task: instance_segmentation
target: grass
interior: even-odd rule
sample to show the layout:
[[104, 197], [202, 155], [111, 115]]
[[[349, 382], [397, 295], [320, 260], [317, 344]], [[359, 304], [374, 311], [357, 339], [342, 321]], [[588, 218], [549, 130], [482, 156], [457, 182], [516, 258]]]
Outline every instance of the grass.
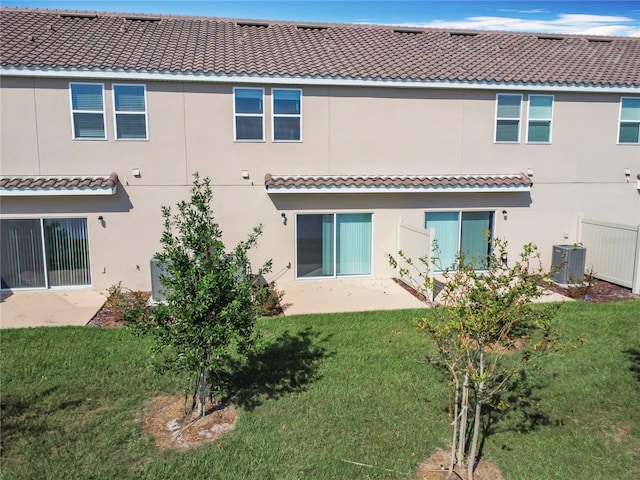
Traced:
[[[180, 378], [154, 376], [147, 368], [146, 342], [123, 329], [77, 328], [47, 328], [1, 331], [2, 479], [131, 479], [184, 478], [236, 479], [354, 479], [411, 478], [416, 465], [438, 447], [445, 446], [448, 437], [447, 396], [443, 374], [422, 360], [430, 348], [425, 337], [417, 333], [411, 322], [417, 311], [399, 311], [271, 318], [260, 321], [266, 349], [254, 358], [236, 395], [243, 411], [234, 429], [215, 444], [184, 452], [159, 450], [141, 429], [140, 416], [150, 398], [180, 391]], [[546, 358], [528, 377], [530, 390], [523, 403], [496, 424], [483, 449], [485, 457], [500, 465], [508, 479], [637, 478], [640, 474], [640, 421], [636, 413], [640, 392], [640, 301], [595, 305], [577, 302], [563, 306], [558, 321], [568, 337], [585, 336], [585, 344], [565, 355]], [[359, 466], [349, 462], [364, 463], [373, 467]]]

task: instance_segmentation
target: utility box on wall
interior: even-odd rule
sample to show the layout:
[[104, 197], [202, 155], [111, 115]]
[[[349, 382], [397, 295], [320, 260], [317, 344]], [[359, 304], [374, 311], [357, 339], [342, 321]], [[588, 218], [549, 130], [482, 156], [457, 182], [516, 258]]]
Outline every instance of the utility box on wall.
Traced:
[[161, 275], [166, 275], [167, 271], [165, 265], [161, 263], [158, 259], [154, 257], [150, 262], [151, 281], [152, 291], [152, 302], [164, 302], [166, 299], [164, 290], [162, 284], [160, 280]]
[[552, 278], [554, 282], [561, 284], [571, 284], [582, 283], [584, 277], [586, 254], [586, 248], [581, 246], [569, 245], [553, 245], [552, 264], [553, 271]]

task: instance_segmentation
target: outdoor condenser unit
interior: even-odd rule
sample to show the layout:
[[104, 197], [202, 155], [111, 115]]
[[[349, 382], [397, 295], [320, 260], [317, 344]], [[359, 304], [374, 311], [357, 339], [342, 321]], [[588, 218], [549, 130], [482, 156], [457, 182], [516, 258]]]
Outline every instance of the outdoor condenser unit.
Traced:
[[160, 275], [167, 275], [166, 266], [160, 262], [157, 258], [153, 257], [150, 262], [151, 281], [152, 291], [152, 302], [164, 302], [166, 299], [160, 279]]
[[573, 284], [582, 283], [584, 277], [586, 254], [586, 248], [581, 246], [569, 245], [553, 245], [552, 264], [553, 273], [552, 277], [555, 282], [561, 284]]

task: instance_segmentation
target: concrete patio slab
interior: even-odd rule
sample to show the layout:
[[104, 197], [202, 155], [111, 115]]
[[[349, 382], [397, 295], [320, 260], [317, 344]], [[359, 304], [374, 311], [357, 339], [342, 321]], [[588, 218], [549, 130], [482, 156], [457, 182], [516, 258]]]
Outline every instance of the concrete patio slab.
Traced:
[[[278, 285], [285, 293], [282, 303], [285, 315], [366, 311], [427, 308], [427, 304], [420, 301], [397, 284], [391, 279], [354, 279], [304, 280]], [[549, 291], [543, 296], [533, 302], [560, 302], [573, 300], [557, 293]]]
[[549, 290], [544, 291], [544, 295], [531, 301], [534, 303], [542, 303], [563, 302], [570, 302], [575, 301], [575, 299], [562, 295], [556, 292]]
[[87, 324], [102, 306], [107, 298], [105, 292], [96, 290], [80, 289], [76, 290], [50, 290], [34, 291], [2, 292], [0, 298], [0, 328], [16, 328], [50, 326], [82, 326]]
[[[425, 308], [426, 304], [420, 301], [390, 279], [353, 279], [303, 280], [278, 285], [285, 293], [282, 304], [285, 315], [349, 312]], [[84, 326], [91, 320], [106, 300], [106, 292], [88, 289], [50, 290], [7, 292], [0, 293], [0, 328], [18, 328], [48, 326]], [[556, 293], [552, 292], [536, 301], [559, 302], [573, 300]]]
[[391, 279], [369, 279], [356, 278], [352, 279], [304, 280], [278, 285], [285, 293], [282, 303], [285, 315], [349, 312], [424, 308], [425, 305], [397, 284]]

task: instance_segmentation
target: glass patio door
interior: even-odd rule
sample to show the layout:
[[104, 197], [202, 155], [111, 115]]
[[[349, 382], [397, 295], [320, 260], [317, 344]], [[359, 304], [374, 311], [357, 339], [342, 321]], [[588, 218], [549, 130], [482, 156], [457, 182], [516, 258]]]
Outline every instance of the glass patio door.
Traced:
[[475, 269], [481, 269], [486, 267], [491, 245], [491, 226], [492, 212], [462, 212], [460, 251], [464, 254], [464, 258], [468, 261], [475, 261]]
[[41, 221], [37, 219], [24, 220], [20, 219], [2, 219], [0, 223], [0, 272], [2, 289], [15, 288], [42, 288], [46, 287], [44, 256], [41, 229]]
[[476, 270], [486, 267], [486, 261], [491, 245], [492, 225], [493, 213], [485, 211], [475, 211], [463, 212], [456, 211], [452, 212], [426, 212], [425, 228], [434, 228], [436, 241], [438, 249], [436, 253], [436, 271], [454, 268], [459, 254], [462, 253], [467, 261], [474, 261]]
[[371, 214], [309, 214], [296, 216], [296, 277], [301, 278], [371, 275], [371, 239], [372, 235], [371, 220]]
[[459, 246], [459, 212], [430, 212], [426, 214], [426, 223], [425, 228], [433, 228], [435, 231], [435, 239], [437, 247], [435, 254], [435, 267], [437, 271], [440, 271], [454, 267], [458, 256]]
[[89, 261], [88, 240], [86, 218], [77, 219], [4, 219], [0, 221], [0, 273], [3, 289], [14, 288], [40, 288], [91, 285]]
[[88, 240], [86, 219], [45, 219], [43, 221], [48, 280], [50, 287], [91, 285], [89, 262]]

